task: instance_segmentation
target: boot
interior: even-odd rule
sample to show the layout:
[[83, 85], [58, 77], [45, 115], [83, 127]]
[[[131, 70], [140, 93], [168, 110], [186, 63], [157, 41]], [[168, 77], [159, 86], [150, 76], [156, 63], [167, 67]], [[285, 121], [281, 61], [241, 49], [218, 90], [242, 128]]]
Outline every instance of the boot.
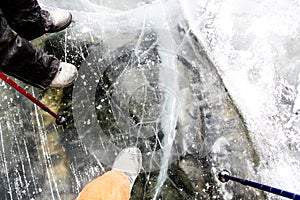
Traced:
[[58, 70], [58, 71], [49, 86], [51, 87], [60, 88], [66, 87], [72, 84], [76, 79], [78, 75], [78, 72], [75, 66], [71, 64], [64, 62], [60, 62], [60, 64]]
[[46, 33], [51, 33], [58, 32], [64, 29], [69, 26], [72, 20], [72, 16], [70, 12], [66, 10], [58, 9], [56, 10], [48, 11], [44, 12], [47, 13], [45, 17], [46, 21], [46, 25], [45, 30]]
[[131, 190], [133, 186], [135, 181], [142, 167], [142, 155], [139, 149], [135, 147], [130, 147], [132, 148], [127, 148], [121, 151], [116, 158], [112, 167], [112, 170], [116, 170], [121, 172], [125, 174], [128, 178], [130, 182], [130, 188]]

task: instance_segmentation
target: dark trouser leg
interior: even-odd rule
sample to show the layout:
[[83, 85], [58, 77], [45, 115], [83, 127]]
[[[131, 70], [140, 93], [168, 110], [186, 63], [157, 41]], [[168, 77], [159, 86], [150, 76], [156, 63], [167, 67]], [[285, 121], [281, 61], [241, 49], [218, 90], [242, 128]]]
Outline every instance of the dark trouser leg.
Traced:
[[34, 39], [44, 34], [45, 32], [46, 17], [50, 13], [41, 9], [37, 1], [38, 0], [0, 0], [0, 7], [10, 27], [15, 31], [22, 37], [28, 40]]
[[31, 43], [19, 36], [8, 25], [6, 20], [3, 15], [0, 9], [0, 70], [7, 74], [15, 77], [23, 81], [39, 88], [43, 89], [49, 85], [55, 76], [58, 69], [59, 64], [59, 60], [52, 56], [47, 55], [42, 51], [35, 48]]

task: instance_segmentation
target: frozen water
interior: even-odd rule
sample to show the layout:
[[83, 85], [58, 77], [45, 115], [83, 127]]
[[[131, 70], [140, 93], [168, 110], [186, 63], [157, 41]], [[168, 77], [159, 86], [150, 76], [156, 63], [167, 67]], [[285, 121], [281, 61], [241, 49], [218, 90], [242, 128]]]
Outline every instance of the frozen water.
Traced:
[[258, 170], [263, 182], [293, 191], [300, 191], [299, 185], [296, 183], [299, 176], [299, 117], [297, 112], [299, 104], [299, 38], [299, 24], [300, 6], [298, 1], [241, 1], [227, 1], [184, 1], [182, 5], [191, 25], [192, 29], [205, 46], [208, 53], [214, 60], [228, 90], [245, 119], [250, 131], [250, 135], [262, 159]]
[[100, 0], [41, 0], [42, 5], [48, 9], [63, 8], [72, 11], [74, 21], [66, 31], [41, 37], [32, 42], [63, 60], [74, 63], [79, 69], [79, 76], [73, 87], [60, 90], [41, 91], [27, 86], [26, 89], [37, 96], [52, 109], [67, 116], [70, 124], [64, 129], [56, 126], [53, 119], [5, 84], [0, 85], [3, 97], [0, 101], [0, 182], [1, 199], [75, 199], [80, 190], [91, 180], [109, 170], [118, 152], [128, 146], [138, 146], [143, 153], [143, 168], [132, 191], [132, 199], [271, 199], [275, 197], [234, 183], [222, 184], [216, 178], [217, 173], [224, 168], [236, 176], [254, 180], [293, 192], [300, 192], [298, 178], [300, 174], [299, 151], [300, 147], [299, 124], [300, 94], [299, 87], [299, 26], [300, 6], [297, 1], [273, 1], [227, 0], [223, 1], [177, 0], [143, 0], [104, 1]]

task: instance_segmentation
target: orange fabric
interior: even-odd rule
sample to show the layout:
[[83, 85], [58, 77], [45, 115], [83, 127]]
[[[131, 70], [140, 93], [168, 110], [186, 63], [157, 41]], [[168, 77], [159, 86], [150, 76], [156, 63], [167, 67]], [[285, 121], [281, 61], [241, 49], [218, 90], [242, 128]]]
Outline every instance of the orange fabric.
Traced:
[[91, 182], [85, 186], [78, 196], [77, 200], [129, 200], [130, 198], [130, 183], [126, 175], [121, 172], [120, 172], [113, 170], [107, 172], [101, 176], [95, 179]]

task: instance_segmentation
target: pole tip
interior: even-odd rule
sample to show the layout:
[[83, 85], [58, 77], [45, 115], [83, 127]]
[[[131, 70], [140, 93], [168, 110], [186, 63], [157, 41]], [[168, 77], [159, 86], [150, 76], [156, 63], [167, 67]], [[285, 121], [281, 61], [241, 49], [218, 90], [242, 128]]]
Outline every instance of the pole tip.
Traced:
[[58, 119], [56, 119], [56, 124], [59, 125], [63, 125], [65, 127], [67, 123], [67, 119], [65, 117], [61, 116], [60, 115]]
[[220, 172], [219, 171], [218, 177], [219, 181], [223, 182], [224, 183], [228, 182], [229, 180], [228, 176], [230, 175], [229, 171], [225, 170], [224, 170]]

